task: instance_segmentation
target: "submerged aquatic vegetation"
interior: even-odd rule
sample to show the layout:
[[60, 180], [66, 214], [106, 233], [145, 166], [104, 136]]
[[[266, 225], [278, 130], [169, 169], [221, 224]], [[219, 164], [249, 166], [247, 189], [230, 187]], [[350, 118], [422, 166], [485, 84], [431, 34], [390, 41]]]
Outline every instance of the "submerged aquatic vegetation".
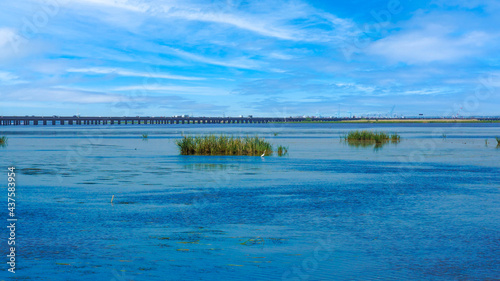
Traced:
[[5, 147], [7, 144], [7, 140], [9, 139], [5, 136], [1, 136], [3, 137], [0, 137], [0, 147]]
[[[176, 141], [182, 155], [236, 155], [259, 156], [263, 155], [265, 156], [273, 154], [273, 148], [271, 144], [258, 136], [252, 137], [247, 136], [245, 137], [236, 137], [224, 135], [217, 136], [215, 135], [208, 135], [206, 136], [183, 136], [182, 139]], [[279, 157], [287, 153], [287, 148], [279, 145], [278, 150]]]

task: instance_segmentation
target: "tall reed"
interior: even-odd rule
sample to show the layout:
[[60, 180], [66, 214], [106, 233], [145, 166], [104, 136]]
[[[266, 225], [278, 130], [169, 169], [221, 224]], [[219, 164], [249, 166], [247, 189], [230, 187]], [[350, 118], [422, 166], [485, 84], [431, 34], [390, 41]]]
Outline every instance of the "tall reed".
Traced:
[[[176, 141], [176, 143], [179, 148], [181, 155], [236, 155], [259, 156], [263, 154], [270, 155], [273, 153], [273, 148], [271, 144], [263, 139], [256, 136], [252, 137], [248, 136], [244, 137], [236, 137], [224, 135], [217, 136], [215, 135], [207, 135], [205, 136], [183, 136], [182, 139]], [[279, 145], [278, 150], [279, 157], [287, 153], [287, 148]]]
[[277, 152], [278, 156], [282, 156], [287, 154], [288, 152], [288, 147], [285, 147], [281, 145], [280, 144], [277, 148]]
[[365, 130], [350, 131], [347, 135], [344, 136], [344, 140], [351, 144], [361, 143], [362, 144], [381, 144], [385, 143], [389, 141], [396, 143], [400, 141], [401, 137], [397, 133], [389, 134], [382, 132], [376, 132]]

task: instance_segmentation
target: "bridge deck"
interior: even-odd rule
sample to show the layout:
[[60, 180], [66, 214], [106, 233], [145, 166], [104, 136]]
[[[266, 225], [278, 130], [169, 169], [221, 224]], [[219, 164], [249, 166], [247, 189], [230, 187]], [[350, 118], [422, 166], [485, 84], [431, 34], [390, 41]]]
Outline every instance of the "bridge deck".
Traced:
[[[361, 118], [341, 118], [319, 117], [308, 118], [302, 117], [137, 117], [82, 117], [72, 116], [74, 117], [64, 116], [0, 116], [0, 125], [91, 125], [114, 125], [143, 124], [234, 124], [259, 123], [286, 122], [293, 122], [316, 121], [322, 122], [335, 121], [348, 121], [361, 120]], [[473, 120], [486, 121], [498, 121], [500, 118], [476, 118]], [[375, 118], [380, 121], [386, 120], [395, 121], [410, 121], [406, 119]], [[419, 118], [418, 121], [431, 120], [436, 120], [436, 118], [429, 119]], [[454, 121], [450, 119], [441, 119], [444, 121]], [[460, 120], [468, 120], [466, 119], [457, 119]]]
[[[56, 117], [34, 116], [2, 116], [0, 119], [0, 125], [104, 125], [153, 124], [195, 124], [234, 123], [259, 123], [282, 122], [299, 122], [309, 120], [305, 118], [297, 118], [289, 117], [285, 118], [273, 117], [74, 117], [70, 117], [60, 116]], [[314, 121], [339, 121], [345, 119], [339, 118], [313, 118]]]

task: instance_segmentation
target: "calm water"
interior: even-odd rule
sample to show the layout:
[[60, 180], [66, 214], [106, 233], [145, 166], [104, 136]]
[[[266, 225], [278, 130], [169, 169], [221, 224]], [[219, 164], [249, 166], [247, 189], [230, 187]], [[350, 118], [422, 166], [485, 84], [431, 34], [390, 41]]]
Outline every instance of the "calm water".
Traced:
[[[356, 280], [500, 280], [500, 150], [493, 136], [500, 136], [500, 124], [447, 125], [429, 124], [399, 125], [291, 124], [251, 125], [88, 126], [2, 127], [0, 134], [9, 136], [9, 145], [0, 149], [2, 197], [6, 199], [7, 167], [13, 164], [17, 169], [17, 243], [18, 261], [15, 275], [8, 272], [5, 262], [0, 275], [0, 280]], [[274, 144], [290, 146], [287, 157], [262, 157], [180, 156], [174, 142], [183, 134], [200, 134], [220, 133], [263, 136]], [[399, 133], [403, 139], [399, 144], [388, 144], [380, 148], [347, 146], [339, 137], [351, 129], [368, 128]], [[7, 254], [6, 230], [1, 232], [2, 255]], [[7, 219], [7, 205], [5, 201], [2, 216]], [[150, 133], [147, 142], [141, 139], [142, 133]]]

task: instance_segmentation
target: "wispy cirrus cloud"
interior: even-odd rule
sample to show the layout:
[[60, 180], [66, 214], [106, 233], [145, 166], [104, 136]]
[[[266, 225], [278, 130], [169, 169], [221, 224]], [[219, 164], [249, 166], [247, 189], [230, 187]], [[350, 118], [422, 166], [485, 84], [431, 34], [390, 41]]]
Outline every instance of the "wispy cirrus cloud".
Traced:
[[78, 89], [64, 88], [48, 88], [44, 89], [32, 88], [21, 88], [23, 89], [14, 90], [7, 95], [10, 101], [33, 102], [54, 102], [61, 103], [84, 104], [89, 104], [110, 103], [122, 101], [127, 99], [127, 97], [122, 95], [112, 94], [102, 92], [84, 91]]
[[370, 54], [382, 56], [394, 62], [402, 62], [411, 64], [415, 64], [435, 62], [452, 62], [480, 55], [483, 49], [482, 46], [494, 40], [494, 37], [484, 32], [478, 31], [474, 31], [458, 36], [454, 36], [450, 33], [439, 31], [439, 27], [434, 26], [422, 30], [390, 36], [383, 39], [379, 40], [371, 45], [368, 51]]
[[116, 68], [96, 67], [92, 67], [90, 68], [71, 68], [67, 69], [67, 72], [81, 73], [96, 74], [113, 74], [122, 76], [133, 77], [137, 77], [158, 78], [162, 79], [183, 80], [193, 81], [196, 80], [205, 80], [205, 78], [197, 77], [192, 77], [162, 73], [157, 72], [152, 69], [148, 72], [140, 72], [123, 69]]
[[[375, 41], [367, 48], [367, 54], [374, 56], [380, 56], [387, 59], [393, 63], [401, 62], [411, 64], [425, 64], [437, 62], [456, 64], [464, 61], [482, 57], [493, 49], [500, 36], [500, 32], [490, 28], [488, 24], [478, 24], [482, 16], [475, 13], [468, 14], [461, 11], [444, 11], [440, 12], [432, 11], [425, 12], [420, 10], [411, 18], [396, 25], [395, 30], [383, 38]], [[488, 19], [487, 21], [494, 25], [494, 21]]]
[[0, 27], [0, 61], [2, 61], [2, 59], [6, 58], [8, 59], [11, 55], [15, 54], [17, 46], [14, 43], [18, 35], [17, 34], [15, 30], [16, 29], [4, 27]]
[[2, 27], [4, 28], [0, 28], [0, 48], [10, 47], [10, 44], [13, 39], [15, 35], [15, 31], [11, 28], [10, 28]]
[[219, 66], [236, 68], [245, 69], [258, 69], [262, 67], [264, 63], [257, 61], [246, 58], [235, 58], [237, 59], [232, 58], [226, 59], [228, 58], [216, 58], [216, 59], [200, 55], [187, 52], [183, 50], [166, 46], [162, 46], [162, 50], [168, 53], [174, 54], [183, 58], [189, 60], [201, 63]]
[[[163, 115], [170, 112], [204, 115], [222, 110], [227, 114], [272, 115], [275, 109], [286, 107], [289, 114], [298, 115], [321, 113], [335, 115], [338, 109], [366, 112], [386, 111], [396, 104], [403, 114], [433, 113], [451, 103], [459, 103], [478, 86], [478, 76], [499, 72], [500, 33], [498, 29], [498, 0], [441, 0], [402, 2], [402, 12], [387, 17], [379, 32], [362, 33], [365, 27], [374, 27], [374, 12], [384, 16], [388, 2], [367, 1], [273, 0], [252, 1], [228, 0], [86, 0], [58, 1], [61, 5], [59, 13], [55, 14], [26, 41], [15, 55], [11, 45], [12, 39], [33, 27], [22, 18], [31, 21], [34, 11], [43, 11], [42, 0], [5, 1], [0, 10], [0, 50], [2, 95], [7, 95], [18, 104], [39, 104], [41, 108], [55, 108], [51, 114], [75, 113], [72, 107], [85, 108], [99, 116], [119, 105], [132, 108], [130, 114]], [[358, 39], [366, 44], [357, 49], [348, 62], [342, 50], [346, 42], [354, 42]], [[480, 110], [493, 114], [498, 111], [490, 104], [482, 103]]]
[[0, 85], [15, 85], [28, 83], [28, 81], [22, 80], [18, 76], [13, 74], [9, 72], [0, 71]]
[[[146, 13], [156, 17], [172, 20], [194, 21], [224, 25], [254, 33], [258, 35], [283, 40], [312, 42], [317, 41], [326, 42], [353, 35], [344, 33], [348, 32], [353, 33], [355, 25], [351, 20], [338, 17], [333, 14], [319, 10], [304, 2], [296, 1], [267, 1], [236, 6], [226, 1], [216, 1], [204, 3], [197, 1], [168, 1], [159, 3], [155, 1], [109, 0], [76, 0], [81, 3], [93, 6], [105, 6], [140, 13]], [[281, 13], [275, 13], [277, 9]]]
[[93, 5], [103, 6], [112, 8], [116, 8], [123, 9], [135, 12], [146, 12], [150, 9], [149, 5], [141, 1], [118, 0], [73, 0], [74, 2], [78, 2]]

